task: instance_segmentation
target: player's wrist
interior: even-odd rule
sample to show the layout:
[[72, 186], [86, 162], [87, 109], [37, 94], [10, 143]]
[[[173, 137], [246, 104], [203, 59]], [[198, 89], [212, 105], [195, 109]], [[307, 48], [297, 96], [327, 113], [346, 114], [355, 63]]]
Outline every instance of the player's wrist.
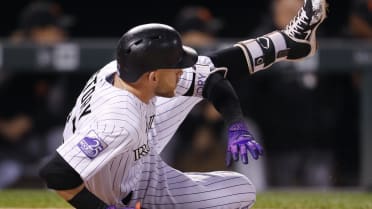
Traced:
[[241, 119], [238, 119], [232, 122], [228, 125], [228, 130], [231, 131], [248, 131], [248, 127], [245, 121]]

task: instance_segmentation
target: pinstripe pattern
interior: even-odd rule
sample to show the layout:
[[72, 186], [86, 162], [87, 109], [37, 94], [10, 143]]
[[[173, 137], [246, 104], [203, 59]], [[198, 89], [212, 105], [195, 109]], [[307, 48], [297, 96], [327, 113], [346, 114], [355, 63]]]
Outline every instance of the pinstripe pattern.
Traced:
[[[64, 132], [64, 142], [57, 150], [61, 155], [82, 177], [88, 189], [108, 204], [123, 206], [121, 200], [133, 190], [133, 195], [130, 203], [133, 207], [136, 201], [140, 201], [145, 208], [240, 208], [249, 207], [255, 202], [255, 190], [249, 179], [240, 174], [231, 172], [183, 173], [170, 167], [160, 158], [159, 154], [172, 137], [193, 106], [199, 102], [202, 98], [178, 96], [173, 98], [156, 97], [146, 104], [127, 91], [114, 87], [107, 80], [116, 70], [116, 62], [111, 62], [92, 77], [78, 98], [66, 124]], [[176, 89], [177, 94], [185, 94], [190, 87], [193, 77], [193, 68], [185, 69]], [[87, 145], [92, 140], [101, 146]], [[153, 117], [154, 121], [149, 128], [148, 123]]]

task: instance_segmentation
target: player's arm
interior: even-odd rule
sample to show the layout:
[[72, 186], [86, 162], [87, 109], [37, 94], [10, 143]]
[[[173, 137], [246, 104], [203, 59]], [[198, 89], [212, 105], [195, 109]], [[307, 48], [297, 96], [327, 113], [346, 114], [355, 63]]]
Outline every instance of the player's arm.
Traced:
[[[119, 209], [114, 206], [110, 206], [101, 200], [86, 188], [82, 178], [80, 176], [57, 152], [54, 156], [40, 171], [40, 176], [46, 181], [47, 187], [56, 191], [56, 193], [68, 202], [77, 209]], [[133, 209], [131, 208], [119, 208], [122, 209]]]
[[[204, 98], [209, 100], [216, 108], [222, 115], [227, 124], [229, 125], [235, 122], [244, 120], [244, 117], [241, 108], [239, 99], [235, 91], [229, 81], [225, 78], [228, 70], [228, 68], [224, 67], [216, 68], [210, 57], [204, 56], [199, 56], [196, 64], [191, 68], [185, 69], [183, 74], [179, 82], [176, 90], [178, 94], [185, 96], [190, 96]], [[237, 67], [235, 65], [231, 67]]]
[[[109, 205], [104, 202], [88, 190], [83, 182], [83, 180], [77, 172], [56, 152], [54, 156], [40, 171], [40, 175], [42, 179], [46, 182], [48, 188], [55, 190], [57, 194], [71, 204], [74, 208], [79, 209], [120, 209], [114, 206]], [[122, 209], [134, 209], [132, 208], [119, 208]]]
[[105, 209], [109, 206], [102, 201], [97, 197], [86, 189], [82, 179], [78, 173], [56, 152], [54, 156], [40, 171], [40, 175], [42, 179], [46, 182], [48, 188], [53, 189], [64, 199], [77, 209]]
[[111, 123], [107, 120], [104, 121], [108, 123], [96, 123], [92, 129], [84, 133], [77, 133], [68, 139], [58, 148], [56, 153], [52, 159], [40, 170], [40, 175], [45, 181], [48, 188], [56, 190], [58, 194], [62, 197], [77, 209], [100, 209], [108, 207], [107, 203], [103, 202], [96, 196], [86, 189], [83, 182], [89, 180], [92, 176], [109, 162], [109, 160], [115, 157], [122, 152], [126, 152], [132, 148], [132, 143], [130, 131], [121, 127], [126, 127], [118, 121], [115, 126], [109, 127]]
[[[227, 73], [230, 69], [224, 67], [216, 68], [210, 57], [204, 56], [199, 56], [196, 64], [191, 68], [185, 69], [183, 74], [179, 82], [176, 90], [178, 94], [182, 94], [184, 96], [189, 96], [198, 97], [202, 98], [207, 99], [211, 102], [222, 115], [227, 124], [229, 125], [237, 121], [243, 120], [244, 118], [241, 108], [239, 99], [235, 91], [229, 81], [225, 78]], [[231, 67], [237, 67], [235, 65]]]
[[189, 79], [181, 79], [179, 83], [185, 83], [181, 85], [189, 87], [184, 95], [191, 96], [202, 97], [210, 101], [221, 114], [223, 117], [229, 129], [229, 137], [226, 162], [229, 167], [232, 158], [236, 161], [239, 159], [239, 154], [243, 163], [248, 163], [248, 158], [247, 151], [249, 151], [254, 159], [258, 159], [263, 153], [261, 146], [254, 140], [252, 135], [250, 134], [244, 118], [239, 99], [234, 89], [230, 83], [225, 77], [228, 69], [224, 67], [216, 68], [210, 58], [205, 56], [199, 56], [197, 62], [193, 68], [194, 73], [188, 73]]
[[237, 161], [240, 159], [244, 164], [248, 164], [248, 151], [256, 161], [263, 152], [262, 147], [255, 141], [253, 136], [250, 132], [244, 118], [239, 99], [235, 91], [229, 81], [225, 78], [223, 74], [217, 72], [210, 75], [206, 81], [203, 91], [203, 97], [209, 100], [223, 117], [228, 127], [228, 139], [226, 159], [226, 165], [230, 166], [232, 160]]

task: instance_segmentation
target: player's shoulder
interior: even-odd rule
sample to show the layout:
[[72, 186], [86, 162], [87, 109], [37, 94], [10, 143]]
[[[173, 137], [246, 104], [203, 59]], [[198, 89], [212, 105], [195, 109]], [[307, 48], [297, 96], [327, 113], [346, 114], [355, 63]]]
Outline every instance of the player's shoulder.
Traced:
[[117, 72], [117, 64], [116, 60], [113, 60], [111, 61], [102, 67], [98, 72], [98, 76], [101, 77], [106, 77], [106, 76], [111, 74], [115, 72]]
[[132, 118], [134, 121], [134, 118], [138, 118], [142, 115], [141, 109], [142, 111], [141, 105], [137, 100], [134, 95], [133, 95], [126, 91], [122, 90], [117, 90], [115, 94], [108, 95], [104, 95], [99, 99], [106, 100], [108, 101], [106, 102], [99, 107], [100, 109], [98, 116], [98, 118], [106, 120], [109, 119], [115, 119], [120, 118], [118, 119], [127, 118]]
[[136, 109], [138, 108], [133, 108], [130, 103], [112, 103], [102, 108], [102, 109], [95, 119], [97, 126], [101, 127], [105, 130], [112, 130], [115, 132], [124, 130], [129, 133], [138, 132], [142, 125], [141, 120], [141, 112]]

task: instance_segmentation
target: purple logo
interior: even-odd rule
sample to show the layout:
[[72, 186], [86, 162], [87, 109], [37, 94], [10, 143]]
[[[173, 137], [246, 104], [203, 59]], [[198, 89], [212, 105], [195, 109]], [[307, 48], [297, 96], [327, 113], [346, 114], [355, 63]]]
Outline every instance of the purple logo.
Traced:
[[84, 137], [77, 145], [80, 149], [88, 158], [93, 159], [98, 156], [98, 154], [104, 150], [107, 146], [104, 142], [98, 139], [99, 138]]

